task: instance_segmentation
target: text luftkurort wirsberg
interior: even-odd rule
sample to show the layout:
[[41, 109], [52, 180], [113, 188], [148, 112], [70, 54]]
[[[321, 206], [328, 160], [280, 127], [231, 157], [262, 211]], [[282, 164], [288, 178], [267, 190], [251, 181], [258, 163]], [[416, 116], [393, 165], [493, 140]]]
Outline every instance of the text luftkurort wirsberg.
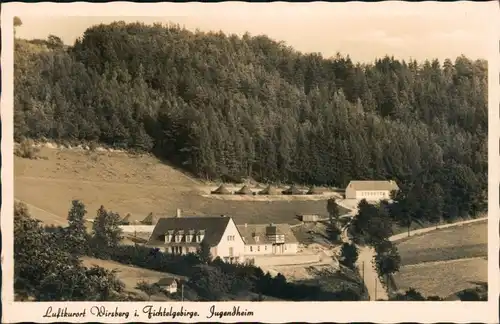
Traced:
[[47, 307], [45, 314], [41, 317], [48, 318], [84, 318], [88, 316], [94, 316], [100, 318], [112, 318], [116, 317], [125, 319], [141, 317], [145, 315], [148, 319], [159, 318], [171, 318], [173, 319], [181, 317], [193, 318], [203, 316], [207, 318], [218, 318], [238, 316], [245, 317], [254, 316], [254, 312], [237, 306], [230, 308], [220, 309], [213, 305], [208, 308], [206, 314], [201, 315], [196, 311], [191, 311], [183, 306], [175, 307], [171, 305], [165, 306], [157, 306], [147, 305], [140, 309], [124, 309], [122, 310], [118, 307], [93, 306], [88, 308], [84, 308], [78, 311], [68, 311], [68, 307], [60, 307], [56, 308], [51, 306]]

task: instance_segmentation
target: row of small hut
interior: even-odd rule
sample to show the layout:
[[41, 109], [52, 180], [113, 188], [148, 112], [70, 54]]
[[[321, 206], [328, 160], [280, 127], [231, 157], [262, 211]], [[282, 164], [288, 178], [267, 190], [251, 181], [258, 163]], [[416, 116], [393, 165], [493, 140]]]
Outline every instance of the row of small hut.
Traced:
[[[277, 195], [281, 194], [286, 195], [303, 195], [304, 191], [300, 190], [294, 185], [290, 186], [288, 189], [281, 191], [273, 186], [269, 185], [261, 191], [255, 192], [245, 185], [240, 189], [234, 193], [228, 189], [223, 183], [215, 190], [210, 193], [216, 195], [230, 195], [234, 194], [239, 195]], [[314, 187], [310, 187], [308, 191], [304, 194], [311, 195], [315, 195], [322, 194], [325, 192], [318, 188]]]

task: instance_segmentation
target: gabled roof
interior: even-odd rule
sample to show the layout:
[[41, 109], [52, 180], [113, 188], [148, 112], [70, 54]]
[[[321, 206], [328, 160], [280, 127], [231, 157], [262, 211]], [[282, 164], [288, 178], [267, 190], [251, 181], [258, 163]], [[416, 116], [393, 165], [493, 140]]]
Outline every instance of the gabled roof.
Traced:
[[128, 225], [130, 222], [131, 215], [129, 214], [128, 214], [121, 220], [121, 224], [126, 225]]
[[348, 184], [348, 188], [351, 188], [355, 190], [364, 190], [368, 191], [375, 190], [388, 190], [390, 191], [395, 190], [399, 190], [399, 186], [395, 182], [391, 180], [387, 181], [375, 181], [371, 180], [367, 181], [363, 181], [355, 180], [356, 181], [352, 181]]
[[253, 192], [248, 186], [244, 185], [241, 189], [236, 192], [235, 193], [235, 194], [242, 195], [252, 195], [253, 193]]
[[[266, 230], [269, 225], [265, 224], [247, 224], [245, 225], [237, 225], [237, 228], [244, 240], [245, 244], [270, 244], [273, 242], [268, 239]], [[289, 224], [273, 224], [276, 228], [276, 233], [279, 234], [285, 235], [285, 243], [296, 243], [298, 242]], [[258, 241], [255, 240], [255, 236], [258, 236]]]
[[155, 225], [157, 221], [157, 217], [152, 213], [150, 213], [139, 223], [141, 223], [145, 225]]
[[262, 195], [278, 195], [281, 193], [278, 190], [270, 185], [268, 185], [268, 186], [257, 194]]
[[232, 194], [231, 191], [228, 190], [224, 184], [221, 184], [217, 189], [211, 192], [211, 194]]
[[176, 232], [180, 230], [186, 233], [192, 230], [197, 231], [205, 231], [204, 241], [210, 246], [216, 246], [220, 241], [231, 219], [230, 217], [224, 216], [205, 216], [207, 217], [199, 216], [194, 217], [192, 216], [184, 216], [180, 217], [160, 218], [151, 235], [147, 245], [157, 246], [166, 244], [164, 238], [166, 233], [172, 230]]
[[306, 194], [311, 195], [316, 195], [323, 194], [324, 192], [324, 190], [313, 186], [312, 185]]
[[300, 195], [304, 193], [300, 190], [294, 185], [291, 186], [291, 187], [283, 191], [282, 190], [282, 194], [289, 195]]

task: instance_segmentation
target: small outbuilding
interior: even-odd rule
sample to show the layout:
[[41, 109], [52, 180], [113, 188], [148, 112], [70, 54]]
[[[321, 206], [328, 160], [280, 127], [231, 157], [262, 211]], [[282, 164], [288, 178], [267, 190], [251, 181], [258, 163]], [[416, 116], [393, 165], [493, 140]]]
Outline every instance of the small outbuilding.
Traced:
[[322, 195], [324, 192], [324, 190], [316, 187], [315, 186], [311, 186], [309, 190], [308, 190], [306, 194], [309, 195]]
[[259, 192], [259, 195], [278, 195], [280, 194], [278, 190], [272, 186], [270, 185], [269, 184], [266, 188]]
[[156, 224], [158, 220], [152, 212], [146, 216], [140, 223], [143, 225], [154, 225]]
[[302, 191], [298, 189], [295, 185], [292, 185], [291, 187], [283, 191], [282, 192], [283, 195], [302, 195], [303, 193]]
[[120, 225], [130, 225], [131, 221], [130, 220], [131, 216], [130, 213], [128, 214], [120, 221]]
[[241, 189], [235, 192], [235, 194], [240, 195], [253, 195], [253, 191], [247, 186], [245, 184]]
[[157, 285], [166, 290], [168, 293], [173, 294], [177, 292], [178, 286], [177, 280], [174, 278], [168, 277], [164, 277], [166, 278], [161, 278], [157, 283]]
[[228, 195], [232, 194], [232, 192], [228, 190], [224, 184], [221, 184], [217, 189], [211, 192], [211, 194], [222, 195]]
[[304, 215], [299, 215], [299, 219], [303, 222], [317, 222], [319, 219], [320, 218], [319, 215], [315, 214], [302, 214]]

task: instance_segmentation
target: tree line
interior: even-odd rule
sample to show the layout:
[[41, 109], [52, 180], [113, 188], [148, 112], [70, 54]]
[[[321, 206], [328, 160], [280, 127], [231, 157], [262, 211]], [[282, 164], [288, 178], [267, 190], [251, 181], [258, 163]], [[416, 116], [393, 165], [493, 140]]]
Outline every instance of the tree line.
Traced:
[[388, 57], [377, 59], [372, 63], [355, 63], [347, 56], [324, 57], [316, 53], [305, 54], [265, 36], [227, 35], [221, 32], [192, 32], [174, 25], [115, 22], [89, 27], [73, 46], [63, 46], [55, 35], [46, 40], [15, 40], [15, 137], [72, 142], [96, 142], [105, 145], [152, 152], [202, 178], [217, 179], [253, 178], [265, 182], [293, 182], [344, 187], [352, 179], [392, 179], [398, 181], [407, 196], [443, 197], [435, 206], [451, 217], [475, 213], [484, 201], [487, 179], [487, 63], [483, 60], [472, 60], [462, 56], [453, 60], [403, 61]]

